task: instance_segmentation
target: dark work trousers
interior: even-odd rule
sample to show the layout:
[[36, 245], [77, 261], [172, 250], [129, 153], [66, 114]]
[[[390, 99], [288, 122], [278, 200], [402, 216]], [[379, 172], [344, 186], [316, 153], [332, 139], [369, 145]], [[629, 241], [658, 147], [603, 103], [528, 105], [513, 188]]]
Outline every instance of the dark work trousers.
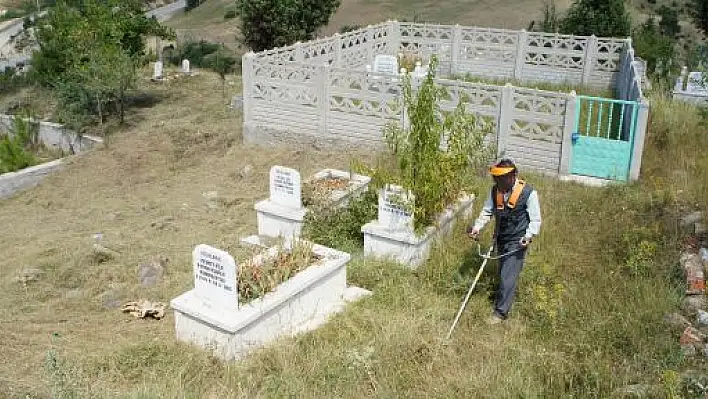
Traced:
[[[500, 271], [499, 269], [500, 285], [496, 294], [496, 298], [494, 306], [496, 313], [504, 319], [506, 319], [515, 297], [518, 279], [524, 264], [526, 249], [524, 249], [504, 257], [499, 260]], [[497, 242], [497, 256], [519, 249], [521, 246], [518, 240], [507, 242]]]

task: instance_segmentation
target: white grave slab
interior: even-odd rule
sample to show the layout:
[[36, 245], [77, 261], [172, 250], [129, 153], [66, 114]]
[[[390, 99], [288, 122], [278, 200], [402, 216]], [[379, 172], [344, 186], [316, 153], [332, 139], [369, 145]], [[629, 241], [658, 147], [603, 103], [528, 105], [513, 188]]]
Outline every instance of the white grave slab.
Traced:
[[154, 66], [154, 74], [153, 78], [155, 79], [159, 79], [162, 78], [163, 74], [163, 65], [162, 61], [157, 61]]
[[414, 220], [412, 212], [404, 208], [402, 204], [408, 204], [412, 205], [414, 198], [413, 194], [399, 186], [389, 185], [380, 191], [378, 202], [378, 218], [379, 224], [393, 230], [407, 229], [412, 230], [414, 226]]
[[294, 169], [280, 166], [273, 166], [270, 171], [270, 201], [279, 205], [295, 209], [302, 209], [301, 190], [301, 177], [298, 171]]
[[200, 244], [193, 250], [193, 263], [195, 282], [194, 294], [204, 302], [212, 307], [217, 307], [225, 309], [234, 309], [238, 308], [238, 295], [237, 284], [236, 263], [232, 256], [223, 251], [204, 244]]
[[182, 72], [186, 74], [190, 73], [190, 62], [188, 59], [184, 59], [182, 62]]

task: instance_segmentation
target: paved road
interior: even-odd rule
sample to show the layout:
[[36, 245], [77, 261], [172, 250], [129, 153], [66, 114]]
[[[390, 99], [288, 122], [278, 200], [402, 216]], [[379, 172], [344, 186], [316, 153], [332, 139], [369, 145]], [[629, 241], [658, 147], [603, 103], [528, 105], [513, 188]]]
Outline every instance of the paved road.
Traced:
[[186, 6], [186, 0], [178, 0], [173, 3], [150, 11], [145, 14], [149, 17], [155, 16], [158, 21], [162, 22], [171, 18], [175, 14], [182, 11]]

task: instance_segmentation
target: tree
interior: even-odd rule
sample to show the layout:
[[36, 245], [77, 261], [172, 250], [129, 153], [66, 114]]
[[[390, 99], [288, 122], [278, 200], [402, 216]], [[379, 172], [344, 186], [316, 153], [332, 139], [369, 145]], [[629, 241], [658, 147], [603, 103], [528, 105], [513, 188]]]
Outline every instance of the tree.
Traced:
[[661, 33], [672, 38], [676, 38], [681, 31], [681, 28], [679, 24], [678, 11], [674, 8], [669, 7], [662, 5], [657, 11], [657, 12], [661, 18], [659, 22], [659, 26]]
[[222, 81], [222, 94], [225, 94], [225, 76], [230, 73], [234, 72], [237, 60], [235, 56], [226, 50], [224, 46], [220, 46], [217, 51], [204, 57], [204, 61], [205, 66], [219, 74]]
[[691, 16], [693, 20], [695, 25], [702, 31], [704, 35], [708, 36], [708, 0], [691, 0], [688, 9]]
[[562, 20], [560, 26], [561, 33], [579, 35], [595, 35], [601, 37], [625, 37], [629, 36], [631, 28], [631, 21], [623, 0], [576, 0], [571, 6], [566, 15]]
[[299, 41], [307, 41], [313, 39], [317, 30], [328, 23], [331, 16], [340, 5], [341, 0], [236, 0], [236, 8], [240, 18], [240, 29], [245, 44], [254, 51], [261, 51], [267, 49], [289, 45]]
[[[675, 46], [676, 42], [674, 38], [664, 34], [658, 28], [654, 19], [650, 17], [645, 23], [635, 29], [633, 33], [633, 47], [637, 55], [644, 59], [646, 63], [647, 74], [653, 75], [659, 72], [658, 77], [661, 79], [668, 79], [670, 72], [670, 66], [676, 54]], [[657, 70], [658, 65], [662, 66], [661, 70]]]
[[143, 13], [141, 0], [66, 0], [60, 2], [43, 17], [36, 21], [37, 29], [36, 35], [39, 49], [32, 57], [32, 69], [35, 80], [42, 85], [53, 86], [58, 82], [63, 82], [66, 72], [86, 61], [85, 57], [86, 53], [79, 48], [86, 43], [99, 46], [104, 43], [120, 46], [133, 60], [137, 60], [144, 55], [144, 36], [151, 35], [169, 39], [174, 36], [169, 30], [154, 19], [146, 17]]

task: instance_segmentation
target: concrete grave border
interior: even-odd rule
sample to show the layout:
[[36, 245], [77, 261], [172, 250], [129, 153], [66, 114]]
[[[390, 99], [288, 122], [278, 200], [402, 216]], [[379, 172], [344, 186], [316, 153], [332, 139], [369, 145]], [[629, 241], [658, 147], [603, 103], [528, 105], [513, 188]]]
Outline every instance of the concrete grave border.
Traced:
[[[357, 287], [347, 286], [347, 265], [351, 258], [350, 254], [339, 251], [313, 243], [313, 252], [325, 258], [318, 261], [279, 285], [272, 291], [263, 296], [237, 308], [237, 303], [230, 309], [222, 309], [212, 308], [195, 296], [193, 289], [172, 300], [171, 305], [175, 313], [175, 324], [177, 339], [194, 344], [209, 350], [216, 356], [225, 361], [240, 360], [251, 352], [279, 338], [313, 330], [324, 324], [329, 317], [344, 310], [346, 304], [371, 294], [371, 292]], [[278, 247], [271, 247], [252, 259], [257, 261], [265, 256], [276, 256]], [[260, 246], [259, 237], [250, 235], [241, 242]]]

